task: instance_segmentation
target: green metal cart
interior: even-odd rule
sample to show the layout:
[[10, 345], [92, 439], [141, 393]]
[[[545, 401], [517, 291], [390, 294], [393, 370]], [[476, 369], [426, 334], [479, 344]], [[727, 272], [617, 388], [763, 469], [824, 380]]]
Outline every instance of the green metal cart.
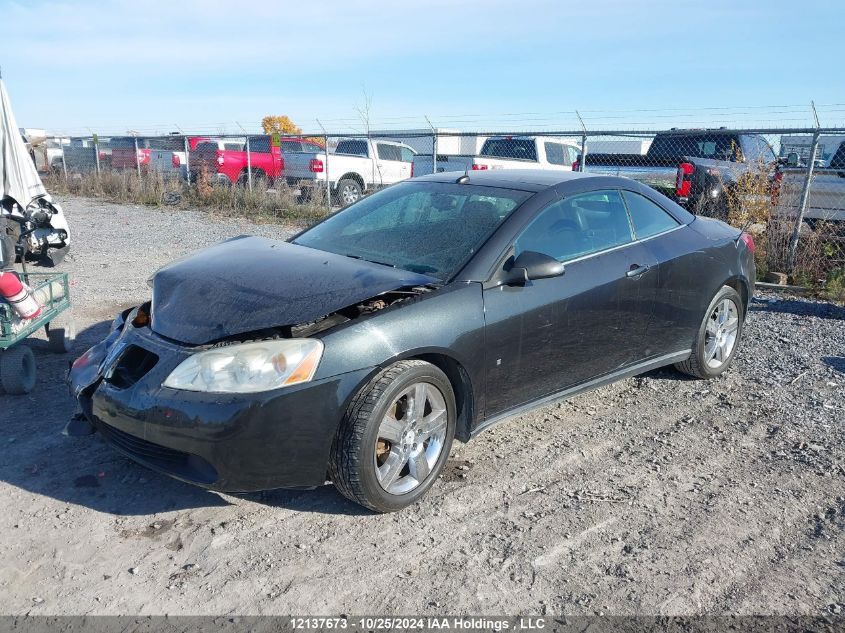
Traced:
[[0, 385], [7, 394], [25, 394], [31, 392], [35, 385], [37, 370], [33, 351], [23, 342], [39, 329], [44, 327], [48, 338], [48, 348], [55, 353], [67, 353], [75, 334], [73, 321], [70, 315], [70, 292], [67, 273], [17, 273], [23, 283], [27, 285], [40, 300], [42, 311], [36, 318], [22, 323], [16, 316], [9, 304], [0, 300]]

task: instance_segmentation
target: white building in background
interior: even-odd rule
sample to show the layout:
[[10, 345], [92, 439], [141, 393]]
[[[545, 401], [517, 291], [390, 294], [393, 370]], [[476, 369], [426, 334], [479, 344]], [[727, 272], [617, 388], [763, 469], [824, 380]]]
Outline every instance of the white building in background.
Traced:
[[[472, 134], [462, 134], [460, 130], [449, 128], [434, 128], [437, 140], [437, 154], [442, 155], [466, 155], [473, 156], [478, 154], [484, 142], [489, 137]], [[432, 154], [433, 131], [429, 128], [372, 131], [372, 134], [395, 141], [403, 143], [413, 148], [418, 154]]]
[[[812, 140], [812, 135], [782, 135], [780, 139], [780, 148], [773, 148], [779, 156], [786, 156], [792, 152], [798, 153], [802, 161], [806, 162], [809, 158]], [[820, 135], [816, 159], [823, 160], [825, 165], [829, 162], [842, 142], [845, 142], [845, 135]]]

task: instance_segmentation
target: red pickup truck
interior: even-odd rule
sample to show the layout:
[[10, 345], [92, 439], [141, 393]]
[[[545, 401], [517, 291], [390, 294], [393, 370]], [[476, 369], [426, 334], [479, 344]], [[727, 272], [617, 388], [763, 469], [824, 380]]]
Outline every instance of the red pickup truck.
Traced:
[[247, 183], [249, 166], [251, 168], [253, 179], [264, 179], [270, 184], [277, 179], [284, 176], [284, 161], [283, 152], [300, 151], [323, 151], [321, 145], [298, 138], [281, 138], [281, 147], [273, 146], [269, 135], [249, 137], [249, 160], [246, 151], [246, 140], [228, 139], [223, 140], [205, 139], [197, 143], [189, 161], [193, 179], [199, 171], [204, 169], [217, 180], [229, 184], [235, 183], [242, 184]]

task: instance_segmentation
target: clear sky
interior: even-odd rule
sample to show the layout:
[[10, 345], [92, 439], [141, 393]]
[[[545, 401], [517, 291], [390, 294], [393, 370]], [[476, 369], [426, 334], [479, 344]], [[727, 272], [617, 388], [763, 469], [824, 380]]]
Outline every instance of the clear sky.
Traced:
[[100, 133], [190, 131], [236, 131], [236, 122], [254, 130], [265, 114], [286, 114], [308, 131], [316, 130], [318, 117], [331, 132], [362, 128], [358, 111], [369, 94], [371, 128], [412, 128], [424, 125], [427, 115], [436, 126], [466, 129], [573, 129], [577, 108], [591, 127], [618, 127], [717, 124], [809, 125], [809, 100], [818, 103], [823, 125], [845, 124], [844, 32], [845, 4], [842, 0], [577, 0], [425, 0], [317, 0], [246, 2], [206, 0], [125, 0], [94, 1], [0, 0], [0, 64], [19, 124], [65, 133], [92, 130]]

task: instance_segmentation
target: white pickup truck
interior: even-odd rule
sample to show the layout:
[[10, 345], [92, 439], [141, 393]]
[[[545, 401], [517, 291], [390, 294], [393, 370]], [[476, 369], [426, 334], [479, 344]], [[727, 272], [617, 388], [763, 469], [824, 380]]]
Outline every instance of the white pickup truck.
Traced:
[[[820, 222], [825, 221], [830, 222], [845, 223], [845, 141], [839, 147], [826, 167], [814, 169], [804, 221], [812, 230]], [[784, 216], [794, 216], [798, 211], [807, 171], [807, 167], [788, 167], [781, 170], [781, 178], [777, 194], [777, 203], [773, 213]]]
[[[437, 154], [436, 172], [501, 169], [523, 169], [527, 168], [570, 171], [580, 152], [580, 145], [573, 141], [556, 137], [528, 136], [500, 136], [487, 139], [477, 156]], [[417, 176], [433, 173], [431, 155], [418, 155], [414, 158], [413, 174]]]
[[415, 151], [405, 144], [386, 140], [362, 139], [340, 139], [334, 152], [298, 152], [286, 153], [284, 157], [284, 177], [290, 186], [304, 191], [325, 184], [328, 177], [331, 189], [339, 204], [346, 206], [358, 200], [366, 192], [410, 178]]

